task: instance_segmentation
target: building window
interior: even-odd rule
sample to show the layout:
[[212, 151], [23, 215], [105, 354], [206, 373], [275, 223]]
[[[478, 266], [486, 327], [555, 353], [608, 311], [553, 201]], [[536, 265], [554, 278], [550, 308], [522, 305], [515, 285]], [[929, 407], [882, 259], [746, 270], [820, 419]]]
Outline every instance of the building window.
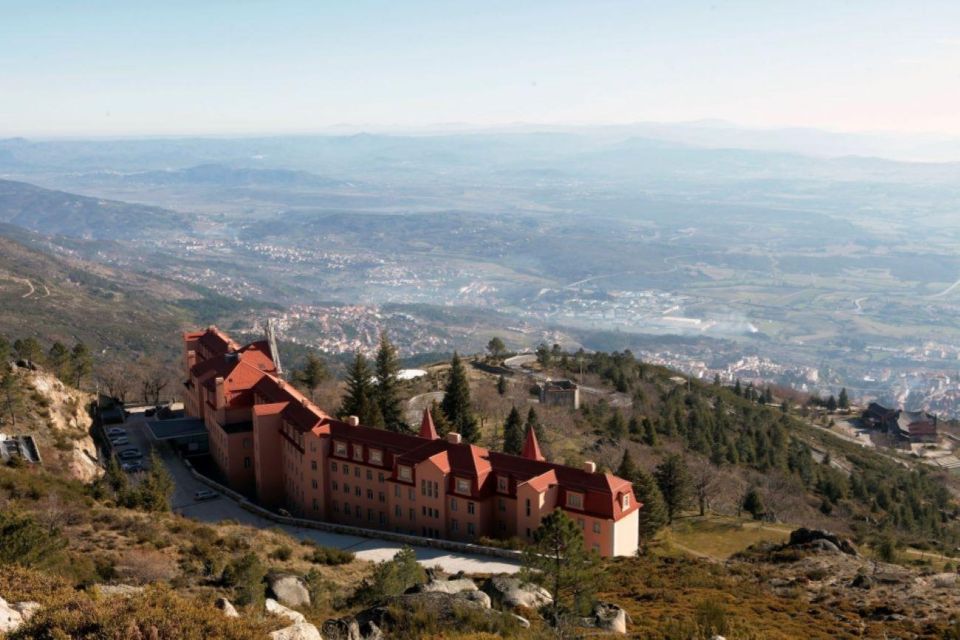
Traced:
[[360, 487], [358, 486], [356, 487], [355, 488], [355, 495], [358, 497], [362, 497], [362, 491]]
[[335, 491], [339, 489], [339, 486], [337, 481], [333, 481], [332, 484], [332, 489]]
[[452, 531], [458, 531], [459, 529], [459, 525], [458, 520], [454, 519], [451, 522], [451, 527]]
[[332, 462], [331, 463], [331, 468], [333, 472], [339, 471], [338, 470], [338, 466], [336, 462], [334, 461]]
[[368, 521], [373, 521], [374, 519], [374, 513], [373, 509], [368, 509], [367, 516]]
[[630, 508], [630, 495], [625, 493], [622, 497], [622, 509], [625, 510]]
[[525, 508], [526, 516], [530, 517], [531, 513], [531, 503], [530, 499], [526, 499], [525, 504]]
[[242, 442], [242, 447], [243, 449], [247, 449], [251, 448], [252, 444], [252, 442], [250, 438], [244, 438]]
[[312, 479], [312, 488], [314, 489], [318, 489], [318, 482], [316, 479]]
[[415, 509], [411, 508], [409, 510], [409, 520], [411, 521], [415, 521]]
[[464, 494], [469, 494], [471, 486], [470, 480], [462, 478], [456, 478], [456, 489], [457, 493]]
[[401, 488], [399, 485], [395, 485], [395, 496], [396, 498], [400, 498], [401, 494]]
[[381, 450], [377, 449], [369, 449], [369, 459], [370, 463], [377, 465], [382, 464], [383, 454]]
[[506, 510], [506, 503], [504, 499], [499, 497], [498, 502], [498, 507], [500, 512], [505, 512]]
[[457, 511], [458, 507], [456, 498], [451, 498], [450, 503], [451, 512], [452, 511]]
[[317, 499], [314, 498], [312, 501], [312, 507], [313, 511], [318, 511], [319, 507]]
[[345, 464], [343, 464], [343, 471], [344, 475], [349, 475], [349, 465]]
[[596, 535], [597, 534], [601, 533], [601, 526], [599, 522], [594, 522], [593, 525], [593, 531]]
[[599, 543], [594, 543], [592, 546], [593, 551], [597, 553], [601, 552], [600, 551], [600, 547]]
[[385, 499], [386, 497], [384, 492], [379, 492], [378, 496], [379, 502], [384, 503], [385, 503], [386, 500]]
[[399, 505], [395, 505], [395, 517], [400, 518], [402, 514], [402, 510], [400, 506]]
[[347, 447], [346, 443], [337, 441], [334, 445], [335, 455], [342, 456], [346, 457], [347, 453]]
[[366, 472], [367, 480], [372, 481], [373, 477], [372, 474], [372, 470], [368, 469], [367, 470]]
[[579, 509], [583, 509], [583, 494], [572, 492], [568, 492], [566, 499], [566, 505], [568, 508]]
[[332, 508], [333, 512], [337, 513], [339, 512], [339, 508], [338, 503], [337, 501], [333, 501], [332, 504]]
[[412, 480], [412, 469], [408, 466], [402, 465], [398, 467], [398, 476], [401, 480], [408, 481]]
[[370, 489], [368, 489], [367, 492], [367, 498], [370, 500], [374, 499], [373, 498], [373, 491]]
[[468, 502], [467, 505], [469, 514], [475, 514], [475, 503], [473, 502]]
[[475, 525], [472, 521], [467, 523], [467, 528], [468, 534], [472, 536], [475, 535]]
[[354, 469], [354, 475], [357, 479], [361, 477], [361, 469], [359, 466], [355, 466]]
[[362, 445], [358, 445], [354, 444], [353, 447], [353, 459], [356, 461], [363, 461], [363, 449]]
[[344, 483], [343, 488], [344, 492], [348, 494], [350, 493], [350, 486], [346, 483]]
[[245, 457], [243, 463], [244, 468], [250, 469], [252, 465], [252, 461], [250, 457]]
[[317, 462], [316, 460], [312, 460], [311, 463], [311, 470], [317, 470]]
[[497, 481], [497, 488], [498, 492], [505, 493], [509, 493], [509, 478], [504, 476], [498, 476]]
[[378, 472], [378, 482], [380, 483], [384, 483], [385, 481], [385, 477], [384, 473], [380, 472], [379, 474]]
[[408, 492], [408, 496], [410, 501], [415, 501], [415, 498], [416, 494], [414, 489], [409, 487]]

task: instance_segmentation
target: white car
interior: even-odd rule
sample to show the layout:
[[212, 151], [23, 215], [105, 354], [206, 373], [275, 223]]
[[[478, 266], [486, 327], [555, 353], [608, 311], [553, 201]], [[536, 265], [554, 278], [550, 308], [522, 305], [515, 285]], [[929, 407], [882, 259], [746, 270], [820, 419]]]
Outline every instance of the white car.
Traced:
[[194, 499], [198, 501], [211, 500], [219, 497], [219, 494], [211, 490], [205, 489], [203, 490], [199, 490], [194, 493]]
[[127, 436], [116, 436], [118, 437], [113, 437], [109, 440], [113, 446], [117, 446], [129, 444], [129, 440]]
[[118, 452], [118, 458], [125, 460], [130, 460], [142, 458], [143, 454], [137, 449], [129, 449]]
[[121, 436], [127, 435], [124, 429], [117, 427], [113, 427], [108, 429], [106, 433], [107, 433], [108, 437]]

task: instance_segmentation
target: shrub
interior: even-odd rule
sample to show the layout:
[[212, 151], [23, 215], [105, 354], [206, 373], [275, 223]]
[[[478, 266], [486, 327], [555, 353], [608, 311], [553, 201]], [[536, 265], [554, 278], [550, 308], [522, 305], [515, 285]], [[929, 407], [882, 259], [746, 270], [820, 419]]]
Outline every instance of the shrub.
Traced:
[[363, 581], [354, 594], [353, 601], [359, 603], [371, 603], [379, 601], [388, 596], [400, 595], [413, 585], [423, 582], [426, 578], [426, 572], [416, 559], [416, 554], [412, 548], [405, 546], [391, 560], [377, 563], [371, 576]]
[[66, 542], [56, 529], [44, 526], [28, 515], [8, 511], [0, 513], [0, 565], [17, 564], [24, 566], [36, 566], [47, 562], [66, 546]]
[[305, 559], [316, 564], [332, 566], [347, 564], [351, 562], [355, 559], [355, 554], [351, 552], [331, 547], [318, 546], [310, 553], [306, 554]]
[[240, 605], [257, 604], [261, 603], [264, 597], [264, 579], [267, 571], [255, 553], [248, 553], [234, 560], [227, 565], [222, 574], [222, 585], [233, 589], [235, 602]]
[[269, 557], [272, 559], [280, 561], [288, 561], [292, 556], [292, 548], [286, 545], [284, 545], [279, 547], [272, 551]]

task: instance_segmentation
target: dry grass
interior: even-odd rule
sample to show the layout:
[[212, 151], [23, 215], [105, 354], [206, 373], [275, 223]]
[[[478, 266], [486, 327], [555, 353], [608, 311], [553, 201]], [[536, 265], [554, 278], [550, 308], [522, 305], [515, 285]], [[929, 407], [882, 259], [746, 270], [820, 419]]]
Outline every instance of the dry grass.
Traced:
[[675, 522], [670, 528], [661, 534], [661, 540], [669, 546], [696, 556], [717, 560], [725, 560], [752, 545], [763, 542], [782, 543], [786, 541], [793, 527], [787, 525], [766, 523], [721, 516], [707, 516], [686, 518]]

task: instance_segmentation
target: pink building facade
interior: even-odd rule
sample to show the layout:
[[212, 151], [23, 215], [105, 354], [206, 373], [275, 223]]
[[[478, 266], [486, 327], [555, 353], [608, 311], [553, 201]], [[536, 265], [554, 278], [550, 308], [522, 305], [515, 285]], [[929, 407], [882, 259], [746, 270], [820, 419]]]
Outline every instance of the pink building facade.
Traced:
[[208, 430], [212, 457], [232, 488], [248, 493], [269, 508], [283, 508], [300, 517], [428, 537], [474, 542], [483, 537], [530, 539], [542, 519], [556, 508], [563, 509], [583, 530], [586, 547], [606, 556], [633, 555], [638, 547], [638, 505], [629, 481], [598, 471], [589, 462], [582, 469], [549, 463], [542, 457], [534, 432], [528, 432], [523, 455], [513, 456], [466, 443], [455, 433], [440, 439], [426, 411], [418, 434], [402, 434], [361, 426], [353, 417], [342, 422], [322, 410], [277, 376], [267, 345], [259, 342], [240, 347], [213, 326], [205, 331], [184, 334], [188, 414], [203, 418]]

